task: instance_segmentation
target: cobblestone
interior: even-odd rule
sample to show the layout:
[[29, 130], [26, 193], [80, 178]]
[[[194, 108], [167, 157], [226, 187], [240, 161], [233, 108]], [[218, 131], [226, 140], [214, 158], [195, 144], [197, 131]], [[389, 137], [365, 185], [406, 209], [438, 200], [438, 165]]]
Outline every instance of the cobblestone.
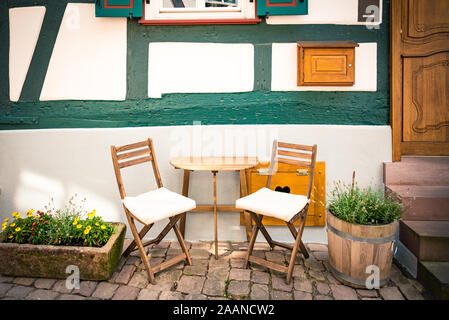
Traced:
[[120, 286], [116, 291], [113, 296], [112, 300], [135, 300], [140, 290], [139, 288], [130, 286]]
[[[212, 241], [188, 243], [192, 259], [192, 267], [182, 262], [154, 275], [156, 283], [151, 285], [137, 253], [121, 258], [110, 280], [104, 281], [81, 281], [79, 289], [67, 289], [65, 280], [38, 278], [16, 277], [0, 275], [0, 299], [9, 300], [25, 299], [48, 300], [110, 300], [208, 300], [248, 299], [257, 300], [347, 300], [421, 300], [429, 297], [424, 288], [415, 280], [410, 278], [395, 265], [392, 266], [391, 280], [388, 286], [378, 290], [354, 289], [339, 282], [330, 271], [326, 244], [306, 244], [310, 251], [310, 259], [299, 258], [293, 270], [293, 277], [290, 284], [285, 284], [286, 275], [252, 263], [247, 270], [244, 264], [248, 242], [220, 242], [219, 247], [223, 252], [217, 261], [213, 255], [214, 249]], [[284, 264], [289, 256], [289, 251], [276, 247], [272, 251], [266, 243], [256, 243], [253, 253], [259, 257], [268, 259], [273, 262]], [[163, 241], [150, 250], [152, 266], [161, 263], [165, 258], [181, 252], [178, 243]]]
[[197, 294], [201, 293], [205, 281], [205, 277], [193, 276], [189, 276], [183, 275], [180, 280], [177, 284], [177, 286], [176, 290], [183, 293], [192, 294]]
[[203, 288], [202, 293], [209, 296], [223, 296], [225, 292], [226, 283], [224, 281], [207, 279], [204, 284]]
[[251, 290], [250, 299], [255, 300], [268, 300], [269, 298], [269, 289], [267, 285], [261, 284], [253, 284]]
[[27, 295], [29, 296], [25, 297], [30, 300], [54, 300], [59, 294], [59, 293], [54, 291], [42, 289], [38, 289]]
[[127, 284], [133, 275], [136, 268], [134, 265], [125, 265], [120, 272], [115, 280], [115, 283], [122, 284]]
[[387, 287], [383, 288], [380, 288], [379, 292], [382, 298], [386, 300], [404, 300], [404, 298], [397, 287]]
[[160, 294], [160, 291], [154, 291], [146, 289], [142, 289], [138, 295], [137, 300], [157, 300]]
[[9, 297], [20, 299], [22, 299], [26, 297], [33, 289], [32, 287], [28, 287], [19, 285], [11, 287], [6, 293], [6, 296]]
[[38, 289], [50, 289], [54, 284], [57, 280], [56, 279], [52, 279], [40, 278], [41, 279], [36, 279], [35, 283], [34, 281], [34, 286]]
[[263, 284], [267, 284], [269, 283], [270, 275], [268, 272], [264, 272], [255, 270], [254, 272], [253, 270], [251, 277], [251, 281], [256, 283]]
[[341, 285], [331, 285], [331, 287], [332, 293], [335, 299], [340, 300], [358, 300], [358, 298], [355, 290], [354, 289], [347, 286]]
[[13, 283], [16, 284], [26, 286], [31, 286], [36, 279], [34, 278], [22, 277], [18, 277], [14, 279]]
[[238, 269], [234, 268], [230, 270], [229, 279], [232, 280], [237, 280], [246, 281], [250, 280], [251, 274], [251, 270], [247, 269]]
[[52, 289], [54, 291], [56, 291], [62, 293], [71, 293], [73, 289], [67, 287], [66, 280], [57, 280]]
[[93, 292], [92, 297], [102, 299], [110, 299], [113, 297], [115, 290], [120, 286], [116, 284], [112, 284], [105, 282], [101, 282], [103, 283], [99, 283], [95, 291]]
[[80, 288], [73, 291], [73, 294], [79, 294], [86, 297], [91, 296], [95, 289], [98, 283], [94, 281], [81, 281], [80, 284]]
[[293, 293], [294, 300], [312, 300], [312, 294], [310, 293], [305, 292], [301, 291], [296, 291], [296, 289]]
[[228, 287], [227, 294], [236, 299], [241, 299], [245, 298], [249, 295], [250, 291], [249, 281], [231, 281]]
[[310, 280], [304, 279], [296, 279], [295, 277], [294, 282], [294, 286], [295, 290], [311, 293], [313, 292], [313, 288], [312, 283]]

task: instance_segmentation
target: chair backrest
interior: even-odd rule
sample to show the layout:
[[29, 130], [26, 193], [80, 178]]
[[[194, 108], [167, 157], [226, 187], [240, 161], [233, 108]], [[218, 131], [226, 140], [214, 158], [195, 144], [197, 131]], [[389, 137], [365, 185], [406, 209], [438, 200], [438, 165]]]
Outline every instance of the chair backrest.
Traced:
[[114, 169], [119, 190], [121, 198], [124, 199], [126, 195], [120, 170], [127, 167], [140, 164], [147, 162], [151, 162], [158, 187], [163, 187], [162, 182], [157, 165], [153, 145], [152, 139], [149, 138], [146, 140], [122, 146], [111, 146], [111, 152]]
[[280, 142], [274, 139], [271, 160], [267, 183], [266, 187], [270, 188], [273, 172], [278, 162], [287, 164], [296, 165], [309, 168], [309, 177], [307, 193], [308, 200], [310, 197], [313, 183], [313, 179], [316, 160], [317, 146], [315, 143], [313, 146], [301, 145], [290, 143]]

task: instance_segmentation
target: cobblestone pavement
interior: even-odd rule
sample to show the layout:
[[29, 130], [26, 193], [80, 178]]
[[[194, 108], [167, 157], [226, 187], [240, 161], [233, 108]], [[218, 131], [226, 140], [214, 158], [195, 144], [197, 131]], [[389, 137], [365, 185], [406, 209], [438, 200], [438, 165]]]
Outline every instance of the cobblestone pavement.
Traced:
[[[285, 275], [250, 263], [250, 268], [244, 269], [244, 259], [248, 242], [219, 242], [219, 259], [215, 261], [213, 242], [187, 242], [194, 265], [190, 266], [182, 262], [156, 275], [157, 285], [148, 284], [147, 276], [137, 251], [132, 253], [128, 258], [121, 258], [115, 272], [109, 281], [81, 281], [79, 289], [66, 289], [65, 280], [0, 276], [0, 299], [81, 300], [111, 299], [116, 300], [204, 300], [230, 299], [279, 300], [422, 300], [427, 295], [417, 281], [406, 276], [397, 266], [393, 264], [390, 283], [379, 290], [362, 290], [343, 285], [332, 276], [329, 270], [327, 246], [322, 244], [307, 244], [310, 254], [309, 259], [298, 258], [294, 271], [292, 281], [288, 286], [285, 282]], [[171, 256], [179, 254], [181, 250], [177, 242], [164, 241], [150, 250], [153, 267]], [[287, 263], [290, 252], [276, 247], [272, 252], [266, 243], [256, 243], [254, 254], [277, 263]], [[126, 245], [130, 240], [126, 239]]]

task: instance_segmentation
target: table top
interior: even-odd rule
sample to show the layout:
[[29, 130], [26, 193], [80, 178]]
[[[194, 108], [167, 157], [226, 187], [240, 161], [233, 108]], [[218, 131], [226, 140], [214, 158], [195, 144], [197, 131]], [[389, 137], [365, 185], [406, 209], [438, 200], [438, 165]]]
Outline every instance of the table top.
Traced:
[[259, 163], [256, 157], [226, 157], [178, 157], [170, 159], [170, 164], [176, 168], [181, 169], [197, 171], [233, 171], [242, 170], [254, 167]]

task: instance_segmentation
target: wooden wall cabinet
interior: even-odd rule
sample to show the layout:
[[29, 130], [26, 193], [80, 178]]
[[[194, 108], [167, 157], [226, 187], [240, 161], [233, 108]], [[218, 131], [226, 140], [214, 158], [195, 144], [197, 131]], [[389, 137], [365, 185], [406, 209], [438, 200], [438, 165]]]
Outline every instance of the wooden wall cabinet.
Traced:
[[354, 85], [355, 79], [355, 47], [360, 46], [352, 41], [297, 41], [298, 63], [298, 69], [297, 86], [350, 86]]
[[[305, 195], [307, 191], [309, 177], [308, 174], [309, 168], [282, 163], [278, 163], [278, 171], [273, 175], [271, 185], [271, 190], [281, 189], [285, 192], [296, 194]], [[311, 194], [311, 201], [306, 220], [306, 226], [325, 226], [325, 213], [326, 193], [325, 170], [325, 162], [316, 161], [313, 186]], [[247, 183], [250, 194], [266, 186], [268, 176], [266, 174], [271, 163], [267, 162], [265, 163], [259, 163], [255, 168], [247, 170]], [[264, 216], [263, 221], [264, 225], [285, 225], [284, 221], [274, 218], [268, 216]], [[240, 224], [244, 226], [244, 219], [242, 213], [240, 219]], [[299, 224], [300, 220], [298, 220], [295, 225]]]

